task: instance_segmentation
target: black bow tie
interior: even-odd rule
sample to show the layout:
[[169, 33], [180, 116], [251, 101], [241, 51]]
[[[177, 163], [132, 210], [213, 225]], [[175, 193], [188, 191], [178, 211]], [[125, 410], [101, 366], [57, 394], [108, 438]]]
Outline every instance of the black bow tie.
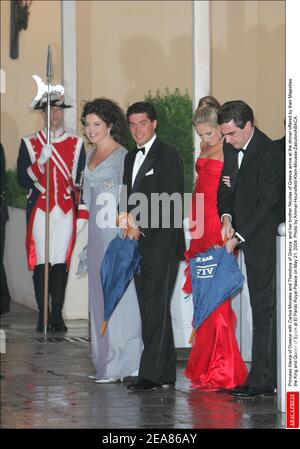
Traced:
[[244, 155], [246, 151], [245, 149], [240, 149], [239, 148], [238, 153], [242, 152]]
[[140, 150], [143, 154], [144, 156], [145, 154], [145, 147], [141, 148], [136, 147], [136, 151], [135, 149], [137, 155]]

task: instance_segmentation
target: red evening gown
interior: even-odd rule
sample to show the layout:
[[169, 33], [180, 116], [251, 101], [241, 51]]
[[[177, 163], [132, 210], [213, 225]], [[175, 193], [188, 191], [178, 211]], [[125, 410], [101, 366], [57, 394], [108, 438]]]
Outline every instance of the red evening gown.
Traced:
[[[192, 382], [191, 387], [212, 391], [231, 388], [244, 384], [248, 373], [246, 366], [240, 354], [235, 334], [236, 322], [235, 314], [231, 306], [231, 299], [229, 298], [210, 315], [202, 324], [196, 332], [186, 369], [184, 373]], [[215, 245], [222, 245], [221, 230], [221, 225], [217, 209], [217, 193], [223, 162], [215, 159], [203, 158], [197, 158], [196, 167], [198, 175], [192, 201], [191, 211], [193, 220], [195, 220], [195, 211], [196, 193], [204, 193], [204, 227], [202, 236], [192, 237], [189, 248], [186, 252], [187, 267], [185, 271], [186, 280], [183, 290], [188, 293], [192, 291], [189, 267], [189, 259], [199, 252], [203, 252]], [[195, 224], [201, 226], [200, 220], [196, 218]], [[190, 228], [193, 228], [190, 221]]]

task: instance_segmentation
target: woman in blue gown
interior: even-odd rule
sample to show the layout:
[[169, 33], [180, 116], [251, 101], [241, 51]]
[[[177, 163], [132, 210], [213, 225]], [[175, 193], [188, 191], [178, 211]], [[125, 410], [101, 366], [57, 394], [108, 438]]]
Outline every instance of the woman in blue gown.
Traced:
[[118, 234], [119, 230], [116, 226], [116, 219], [120, 188], [123, 177], [123, 163], [127, 151], [122, 144], [124, 134], [126, 130], [126, 120], [122, 110], [114, 101], [104, 98], [98, 98], [84, 105], [81, 119], [86, 137], [93, 146], [88, 153], [84, 173], [83, 198], [89, 210], [88, 231], [88, 249], [89, 307], [90, 317], [92, 358], [95, 368], [95, 375], [88, 376], [97, 383], [110, 383], [122, 381], [124, 377], [137, 375], [141, 356], [142, 346], [140, 314], [133, 280], [108, 321], [107, 329], [103, 337], [99, 334], [104, 317], [104, 303], [100, 277], [100, 266], [109, 243]]

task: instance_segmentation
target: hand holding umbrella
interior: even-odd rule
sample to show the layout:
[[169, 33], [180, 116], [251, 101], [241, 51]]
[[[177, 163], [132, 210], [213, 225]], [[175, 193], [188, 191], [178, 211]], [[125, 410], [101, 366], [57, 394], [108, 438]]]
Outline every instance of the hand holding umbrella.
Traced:
[[194, 329], [190, 338], [190, 344], [195, 334], [195, 330], [199, 328], [203, 321], [219, 306], [228, 298], [234, 295], [242, 288], [244, 281], [244, 277], [239, 268], [236, 260], [232, 253], [229, 253], [227, 247], [223, 245], [223, 247], [210, 249], [204, 253], [200, 253], [190, 260], [193, 296], [194, 313], [193, 320], [193, 325]]
[[[196, 329], [193, 325], [193, 329], [189, 339], [189, 344], [192, 344], [196, 334]], [[227, 248], [229, 252], [230, 252], [228, 248], [227, 247], [228, 241], [228, 237], [227, 239], [226, 235], [223, 241], [223, 245], [221, 246], [226, 246], [226, 248]], [[220, 246], [218, 245], [216, 245], [212, 248], [217, 249], [215, 248], [220, 248]], [[195, 303], [194, 306], [195, 308]], [[194, 300], [193, 301], [194, 303]]]
[[102, 262], [100, 273], [101, 280], [104, 299], [104, 321], [101, 328], [101, 336], [104, 335], [107, 325], [108, 320], [119, 303], [135, 273], [140, 263], [141, 259], [139, 252], [137, 239], [134, 238], [137, 228], [131, 226], [133, 218], [123, 215], [118, 217], [117, 222], [119, 226], [120, 222], [127, 225], [123, 229], [123, 234], [122, 238], [118, 235], [110, 242]]
[[131, 213], [121, 212], [118, 216], [116, 220], [116, 225], [122, 229], [122, 232], [121, 237], [124, 238], [127, 236], [131, 239], [136, 240], [138, 240], [141, 234], [142, 234], [140, 230], [136, 225], [132, 214]]

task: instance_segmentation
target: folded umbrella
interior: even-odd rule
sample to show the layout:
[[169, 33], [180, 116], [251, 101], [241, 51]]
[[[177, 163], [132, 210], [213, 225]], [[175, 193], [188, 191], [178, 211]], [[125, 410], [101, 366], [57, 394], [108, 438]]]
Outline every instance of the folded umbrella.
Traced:
[[228, 252], [225, 246], [211, 249], [203, 253], [198, 253], [195, 257], [190, 259], [194, 311], [193, 320], [193, 325], [194, 329], [198, 329], [205, 319], [219, 306], [228, 298], [236, 294], [242, 287], [245, 279], [238, 266], [236, 259], [233, 254]]
[[101, 336], [103, 336], [109, 319], [124, 294], [140, 263], [141, 259], [138, 247], [138, 241], [130, 239], [127, 235], [124, 239], [117, 235], [109, 244], [102, 262], [100, 272], [104, 301], [104, 321], [101, 328]]

